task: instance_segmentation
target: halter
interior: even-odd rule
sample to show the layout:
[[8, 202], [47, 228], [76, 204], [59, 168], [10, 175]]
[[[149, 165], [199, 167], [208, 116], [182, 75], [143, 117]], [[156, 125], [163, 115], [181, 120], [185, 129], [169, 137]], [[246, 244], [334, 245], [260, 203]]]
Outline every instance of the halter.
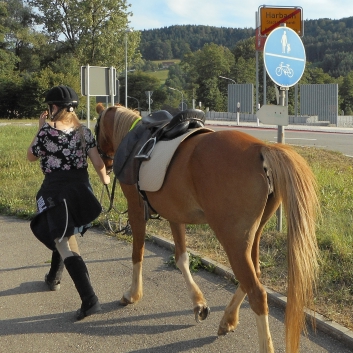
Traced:
[[97, 119], [97, 122], [95, 126], [95, 131], [97, 147], [98, 152], [101, 157], [110, 160], [114, 160], [114, 156], [108, 155], [104, 152], [101, 149], [99, 145], [98, 139], [100, 130], [99, 124], [100, 126], [101, 113]]

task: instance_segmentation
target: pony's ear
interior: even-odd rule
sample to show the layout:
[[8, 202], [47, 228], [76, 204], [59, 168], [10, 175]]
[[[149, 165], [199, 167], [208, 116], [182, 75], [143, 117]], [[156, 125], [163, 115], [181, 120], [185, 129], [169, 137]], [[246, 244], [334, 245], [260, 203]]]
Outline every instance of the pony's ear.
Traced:
[[102, 103], [98, 103], [96, 106], [96, 112], [99, 114], [105, 109]]

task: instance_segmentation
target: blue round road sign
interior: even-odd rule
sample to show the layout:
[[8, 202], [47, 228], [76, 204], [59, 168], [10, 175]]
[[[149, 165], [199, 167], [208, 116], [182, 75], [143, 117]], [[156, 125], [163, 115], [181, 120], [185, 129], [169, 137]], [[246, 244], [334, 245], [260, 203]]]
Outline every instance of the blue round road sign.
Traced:
[[265, 44], [263, 53], [264, 57], [264, 62], [266, 70], [273, 82], [282, 87], [290, 87], [295, 85], [299, 81], [303, 74], [305, 68], [306, 58], [304, 46], [301, 39], [295, 31], [287, 27], [278, 27], [271, 32], [268, 37]]

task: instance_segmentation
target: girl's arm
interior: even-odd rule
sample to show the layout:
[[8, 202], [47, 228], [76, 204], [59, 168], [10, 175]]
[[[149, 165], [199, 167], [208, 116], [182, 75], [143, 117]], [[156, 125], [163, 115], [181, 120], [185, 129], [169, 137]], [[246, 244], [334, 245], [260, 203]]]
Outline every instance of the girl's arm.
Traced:
[[98, 152], [97, 147], [93, 147], [88, 150], [88, 155], [99, 177], [103, 184], [109, 184], [110, 182], [110, 177], [106, 172], [106, 168], [103, 161], [100, 156]]
[[[40, 158], [33, 155], [32, 150], [31, 148], [34, 143], [36, 136], [35, 136], [32, 141], [28, 149], [27, 150], [27, 159], [32, 162], [36, 161]], [[39, 121], [39, 130], [41, 129], [45, 122], [48, 116], [48, 111], [44, 111], [40, 116]]]

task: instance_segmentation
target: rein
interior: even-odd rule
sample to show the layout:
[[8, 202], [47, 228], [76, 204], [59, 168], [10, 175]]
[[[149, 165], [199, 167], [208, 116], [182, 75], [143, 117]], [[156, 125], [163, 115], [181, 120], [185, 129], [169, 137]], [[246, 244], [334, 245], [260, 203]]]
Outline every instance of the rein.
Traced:
[[[113, 209], [120, 215], [126, 214], [128, 210], [121, 212], [117, 210], [113, 207], [117, 179], [115, 175], [113, 181], [112, 190], [110, 194], [108, 185], [103, 185], [100, 203], [102, 204], [103, 199], [104, 191], [105, 190], [108, 196], [109, 202], [109, 208], [105, 212], [107, 217], [109, 212]], [[110, 160], [114, 160], [114, 156], [108, 155], [101, 150], [99, 144], [99, 135], [100, 129], [99, 124], [100, 126], [101, 113], [97, 119], [97, 122], [95, 126], [95, 133], [98, 153], [102, 157]], [[123, 232], [123, 234], [127, 234], [131, 233], [131, 229], [128, 220], [125, 227], [120, 227], [120, 217], [119, 220], [119, 230], [115, 230], [111, 223], [111, 222], [108, 218], [108, 225], [111, 231], [115, 233], [119, 233]]]

